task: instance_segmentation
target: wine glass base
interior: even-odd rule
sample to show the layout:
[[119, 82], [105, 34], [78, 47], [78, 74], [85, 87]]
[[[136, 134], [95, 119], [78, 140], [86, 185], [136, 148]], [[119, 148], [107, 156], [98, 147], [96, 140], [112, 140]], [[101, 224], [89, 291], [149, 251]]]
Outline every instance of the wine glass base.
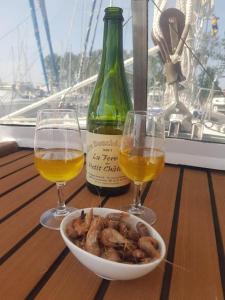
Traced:
[[66, 207], [65, 210], [61, 211], [56, 208], [53, 208], [45, 212], [41, 215], [40, 220], [41, 225], [49, 229], [58, 230], [60, 229], [60, 225], [64, 217], [70, 213], [76, 210], [76, 208], [70, 207]]
[[129, 213], [141, 218], [142, 219], [151, 225], [152, 225], [157, 221], [157, 217], [155, 212], [151, 209], [143, 206], [138, 207], [131, 205], [127, 205], [129, 206], [122, 207], [121, 210]]

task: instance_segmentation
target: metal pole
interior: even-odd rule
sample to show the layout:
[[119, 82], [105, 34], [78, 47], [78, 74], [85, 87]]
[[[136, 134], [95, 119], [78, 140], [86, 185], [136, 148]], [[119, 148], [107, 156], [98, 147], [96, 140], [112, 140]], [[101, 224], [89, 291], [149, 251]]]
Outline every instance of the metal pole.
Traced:
[[41, 42], [38, 25], [36, 13], [35, 9], [34, 0], [29, 0], [30, 7], [31, 11], [32, 18], [34, 30], [36, 40], [39, 53], [40, 57], [40, 59], [44, 76], [45, 82], [47, 89], [48, 93], [50, 92], [49, 87], [48, 78], [45, 66], [44, 58], [42, 50]]
[[133, 69], [134, 77], [133, 75], [134, 97], [134, 110], [147, 110], [147, 97], [148, 75], [147, 77], [148, 69], [148, 0], [132, 0], [132, 11], [133, 21], [132, 25], [133, 29], [133, 58], [134, 60], [133, 65]]
[[55, 80], [55, 84], [57, 88], [58, 90], [59, 88], [59, 77], [58, 70], [56, 64], [54, 53], [51, 40], [50, 30], [48, 20], [46, 7], [45, 2], [45, 0], [39, 0], [39, 3], [43, 19], [48, 43], [50, 53], [51, 63], [53, 69]]

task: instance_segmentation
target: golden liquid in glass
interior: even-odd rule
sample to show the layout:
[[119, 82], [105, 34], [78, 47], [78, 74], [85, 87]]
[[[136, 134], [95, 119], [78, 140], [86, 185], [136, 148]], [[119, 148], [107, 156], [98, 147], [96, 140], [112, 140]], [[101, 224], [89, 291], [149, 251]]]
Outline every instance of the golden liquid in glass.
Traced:
[[162, 170], [164, 166], [164, 153], [157, 149], [152, 148], [150, 149], [136, 149], [131, 153], [125, 150], [124, 151], [120, 151], [119, 156], [119, 165], [122, 171], [128, 178], [137, 183], [141, 183], [150, 181], [156, 178]]
[[74, 178], [79, 174], [82, 169], [84, 162], [84, 156], [82, 151], [76, 150], [68, 149], [70, 150], [60, 149], [53, 149], [49, 150], [39, 150], [35, 152], [35, 165], [41, 176], [48, 180], [52, 182], [66, 182]]

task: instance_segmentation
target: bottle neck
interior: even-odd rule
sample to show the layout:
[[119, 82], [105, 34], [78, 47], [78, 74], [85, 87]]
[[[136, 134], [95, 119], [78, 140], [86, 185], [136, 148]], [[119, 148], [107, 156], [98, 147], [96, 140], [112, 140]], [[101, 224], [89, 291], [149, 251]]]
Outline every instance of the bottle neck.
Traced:
[[122, 25], [122, 21], [118, 20], [108, 19], [109, 20], [105, 20], [104, 31], [103, 45], [103, 49], [101, 65], [101, 69], [103, 68], [106, 72], [113, 67], [118, 67], [123, 66], [123, 42]]

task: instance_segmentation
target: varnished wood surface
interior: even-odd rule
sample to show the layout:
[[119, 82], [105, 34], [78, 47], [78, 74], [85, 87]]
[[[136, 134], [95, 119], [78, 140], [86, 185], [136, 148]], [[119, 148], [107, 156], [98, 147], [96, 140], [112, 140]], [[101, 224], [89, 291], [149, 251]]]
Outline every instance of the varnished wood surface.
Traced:
[[9, 154], [13, 152], [16, 152], [18, 149], [17, 143], [14, 141], [8, 141], [4, 142], [1, 142], [0, 145], [0, 157], [7, 156], [5, 155]]
[[[154, 226], [162, 236], [167, 246], [167, 258], [158, 268], [151, 273], [139, 279], [130, 281], [117, 281], [111, 282], [100, 278], [88, 270], [77, 261], [65, 246], [58, 232], [43, 228], [39, 223], [39, 218], [42, 212], [56, 205], [57, 198], [55, 186], [40, 177], [34, 167], [32, 150], [21, 150], [0, 158], [0, 267], [0, 299], [44, 299], [49, 300], [56, 299], [125, 300], [147, 299], [204, 300], [224, 299], [225, 293], [225, 260], [224, 256], [225, 236], [225, 199], [224, 195], [225, 183], [225, 173], [223, 172], [175, 166], [166, 166], [162, 174], [151, 184], [146, 185], [143, 198], [144, 205], [154, 209], [157, 214], [158, 220]], [[127, 194], [112, 198], [100, 198], [90, 193], [85, 187], [85, 171], [67, 185], [65, 191], [66, 204], [79, 208], [101, 206], [119, 208], [132, 202], [132, 187]]]

